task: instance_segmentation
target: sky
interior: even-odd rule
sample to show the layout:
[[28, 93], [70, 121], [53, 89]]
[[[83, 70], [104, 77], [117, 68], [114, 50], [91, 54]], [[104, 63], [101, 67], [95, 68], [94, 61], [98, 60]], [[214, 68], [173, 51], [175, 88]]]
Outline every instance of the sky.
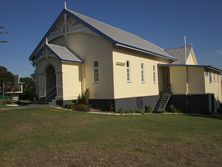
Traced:
[[[187, 35], [187, 43], [193, 45], [199, 64], [204, 65], [211, 65], [222, 69], [222, 0], [66, 0], [68, 8], [75, 11], [93, 18], [138, 35], [143, 38], [165, 49], [184, 46], [184, 35]], [[0, 40], [8, 40], [7, 44], [0, 44], [0, 66], [4, 66], [14, 73], [23, 76], [29, 76], [35, 71], [28, 59], [30, 55], [64, 7], [64, 0], [0, 0], [0, 26], [4, 26], [8, 34], [0, 34]]]

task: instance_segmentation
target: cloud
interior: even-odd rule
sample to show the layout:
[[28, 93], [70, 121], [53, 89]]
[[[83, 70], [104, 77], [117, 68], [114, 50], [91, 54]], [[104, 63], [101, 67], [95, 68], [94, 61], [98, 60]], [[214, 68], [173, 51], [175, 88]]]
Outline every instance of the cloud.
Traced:
[[217, 50], [216, 53], [222, 55], [222, 50]]

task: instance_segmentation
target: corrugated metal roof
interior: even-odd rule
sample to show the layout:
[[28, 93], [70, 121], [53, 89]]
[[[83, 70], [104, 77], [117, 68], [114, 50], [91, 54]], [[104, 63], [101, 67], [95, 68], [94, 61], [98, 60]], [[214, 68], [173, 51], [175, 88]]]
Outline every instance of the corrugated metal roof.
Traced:
[[50, 49], [62, 60], [67, 61], [77, 62], [81, 62], [83, 61], [78, 58], [78, 57], [65, 47], [53, 44], [46, 44], [46, 46]]
[[215, 71], [221, 74], [222, 70], [222, 69], [212, 66], [208, 65], [191, 65], [187, 64], [189, 65], [185, 64], [158, 64], [158, 66], [169, 67], [193, 67], [198, 68], [199, 67]]
[[134, 48], [138, 50], [150, 52], [164, 57], [173, 60], [175, 60], [175, 57], [174, 57], [163, 49], [156, 45], [138, 36], [128, 32], [112, 26], [107, 24], [91, 18], [78, 13], [67, 9], [67, 11], [79, 18], [79, 19], [83, 21], [97, 30], [109, 38], [122, 46], [125, 45], [129, 48], [130, 47]]
[[[181, 48], [176, 48], [165, 50], [168, 52], [172, 55], [176, 57], [177, 60], [171, 64], [186, 64], [185, 53], [185, 48], [183, 47], [179, 47]], [[192, 47], [190, 46], [188, 46], [187, 48], [187, 52], [186, 59], [191, 51]]]

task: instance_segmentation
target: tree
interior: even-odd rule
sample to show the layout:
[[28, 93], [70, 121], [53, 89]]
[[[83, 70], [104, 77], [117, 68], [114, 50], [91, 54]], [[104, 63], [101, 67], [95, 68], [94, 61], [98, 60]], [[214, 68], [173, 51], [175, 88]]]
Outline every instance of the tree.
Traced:
[[20, 78], [20, 81], [24, 84], [23, 87], [23, 92], [20, 96], [20, 99], [25, 100], [30, 100], [32, 101], [35, 96], [36, 89], [35, 88], [35, 83], [33, 79], [29, 77], [24, 77], [26, 78]]
[[12, 84], [14, 80], [14, 76], [10, 71], [6, 70], [8, 69], [2, 66], [0, 66], [0, 84], [1, 86], [3, 82], [12, 82]]

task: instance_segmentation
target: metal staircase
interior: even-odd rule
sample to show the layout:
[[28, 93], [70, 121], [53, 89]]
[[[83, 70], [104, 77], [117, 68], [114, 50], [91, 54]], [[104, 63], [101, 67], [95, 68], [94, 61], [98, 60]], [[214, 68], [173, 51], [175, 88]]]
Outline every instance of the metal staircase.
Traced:
[[158, 99], [153, 111], [154, 112], [161, 112], [165, 110], [170, 99], [171, 95], [170, 91], [169, 91], [170, 89], [168, 88], [160, 94], [159, 99]]
[[35, 101], [34, 103], [37, 104], [43, 104], [56, 105], [56, 98], [55, 100], [56, 94], [56, 85], [52, 87], [46, 92], [46, 97], [41, 98]]

